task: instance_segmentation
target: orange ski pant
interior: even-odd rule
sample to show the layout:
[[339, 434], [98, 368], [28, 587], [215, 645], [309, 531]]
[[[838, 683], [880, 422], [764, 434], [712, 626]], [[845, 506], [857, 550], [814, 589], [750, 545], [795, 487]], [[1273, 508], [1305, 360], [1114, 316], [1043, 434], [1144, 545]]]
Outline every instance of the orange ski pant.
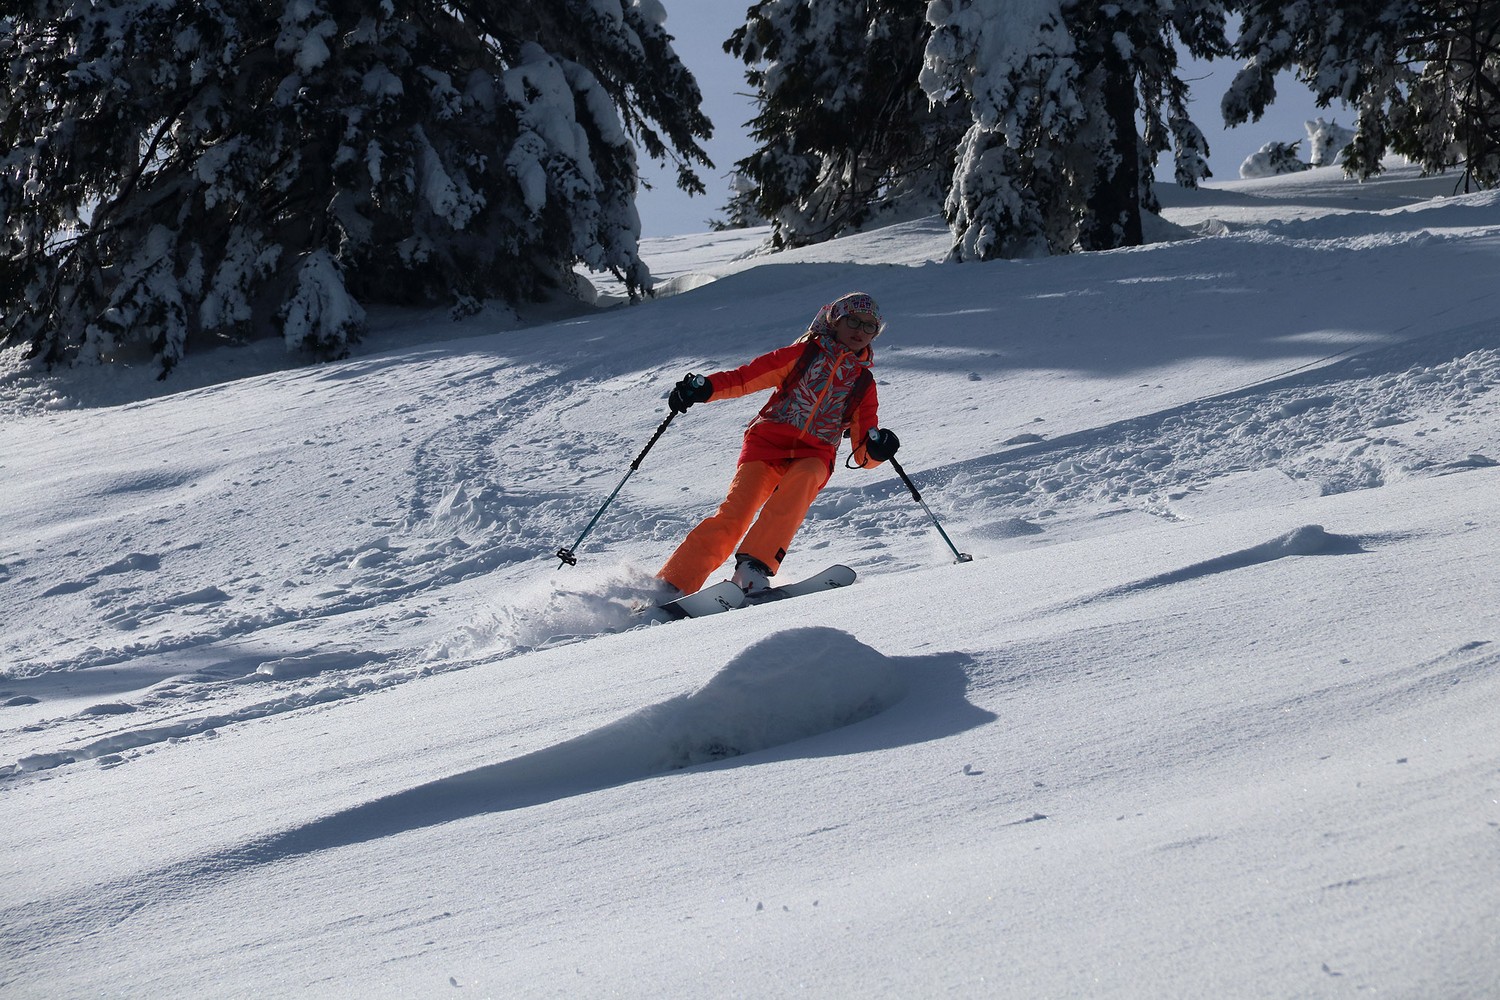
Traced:
[[760, 560], [774, 575], [815, 497], [831, 476], [830, 464], [823, 458], [806, 457], [774, 462], [751, 461], [738, 466], [726, 496], [716, 512], [693, 529], [659, 571], [658, 576], [687, 594], [700, 590], [710, 574], [732, 555], [740, 552]]

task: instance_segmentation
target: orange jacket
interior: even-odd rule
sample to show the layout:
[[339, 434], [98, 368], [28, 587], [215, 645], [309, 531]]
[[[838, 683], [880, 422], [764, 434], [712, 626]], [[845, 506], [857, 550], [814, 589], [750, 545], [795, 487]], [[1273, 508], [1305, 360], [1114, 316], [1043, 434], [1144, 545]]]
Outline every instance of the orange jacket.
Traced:
[[869, 371], [874, 356], [868, 349], [859, 357], [830, 337], [815, 337], [809, 359], [802, 365], [809, 343], [800, 341], [760, 356], [740, 367], [708, 376], [713, 390], [711, 399], [734, 398], [775, 387], [775, 393], [748, 426], [738, 464], [754, 461], [771, 462], [813, 456], [823, 458], [832, 470], [842, 435], [847, 428], [854, 444], [853, 459], [860, 466], [871, 467], [880, 464], [866, 455], [866, 431], [878, 426], [878, 400], [873, 378], [864, 379], [866, 384], [851, 413], [848, 402], [861, 376]]

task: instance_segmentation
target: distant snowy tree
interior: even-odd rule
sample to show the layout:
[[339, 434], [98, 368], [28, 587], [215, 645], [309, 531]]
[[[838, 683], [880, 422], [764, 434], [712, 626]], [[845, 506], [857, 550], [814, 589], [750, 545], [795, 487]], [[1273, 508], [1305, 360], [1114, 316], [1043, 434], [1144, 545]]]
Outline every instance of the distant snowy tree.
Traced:
[[769, 221], [760, 212], [758, 204], [759, 186], [751, 179], [736, 171], [731, 175], [730, 182], [731, 197], [726, 207], [728, 218], [711, 222], [711, 227], [716, 231], [726, 231], [768, 225]]
[[1354, 138], [1355, 134], [1354, 130], [1342, 126], [1335, 122], [1327, 122], [1321, 117], [1304, 123], [1308, 138], [1310, 166], [1326, 166], [1341, 162], [1344, 150]]
[[1244, 179], [1257, 179], [1310, 170], [1312, 165], [1300, 159], [1298, 149], [1299, 141], [1287, 142], [1273, 141], [1263, 145], [1259, 150], [1246, 158], [1239, 167], [1239, 176]]
[[1206, 58], [1226, 53], [1225, 3], [1214, 0], [930, 0], [927, 17], [932, 26], [921, 83], [933, 102], [965, 104], [971, 120], [961, 144], [945, 210], [955, 235], [954, 258], [983, 259], [1110, 248], [1141, 243], [1141, 211], [1156, 209], [1150, 176], [1161, 152], [1174, 150], [1177, 182], [1191, 187], [1207, 175], [1207, 142], [1187, 112], [1187, 84], [1178, 76], [1178, 49]]
[[1461, 167], [1465, 182], [1488, 188], [1500, 184], [1500, 0], [1324, 0], [1316, 4], [1298, 0], [1244, 0], [1245, 21], [1235, 49], [1246, 62], [1223, 100], [1224, 120], [1231, 124], [1259, 118], [1276, 97], [1274, 79], [1281, 70], [1291, 70], [1312, 89], [1321, 106], [1340, 100], [1357, 108], [1356, 133], [1344, 156], [1345, 171], [1361, 178], [1379, 173], [1386, 150], [1394, 150], [1431, 172]]
[[636, 138], [650, 156], [677, 159], [681, 185], [702, 191], [691, 164], [708, 162], [697, 141], [709, 134], [696, 84], [672, 50], [660, 0], [479, 0], [458, 4], [419, 0], [31, 0], [0, 13], [0, 308], [4, 345], [21, 344], [47, 363], [151, 354], [166, 374], [193, 340], [281, 334], [290, 347], [336, 357], [363, 326], [364, 303], [451, 303], [463, 310], [490, 296], [519, 302], [568, 284], [574, 263], [615, 271], [635, 293], [649, 281], [638, 254]]
[[959, 110], [932, 107], [918, 85], [926, 34], [925, 0], [761, 0], [747, 9], [745, 21], [724, 46], [748, 65], [747, 79], [757, 92], [759, 112], [750, 125], [758, 149], [736, 167], [752, 185], [731, 203], [731, 215], [769, 219], [775, 246], [795, 246], [830, 239], [885, 213], [918, 207], [932, 211], [940, 204], [964, 121]]

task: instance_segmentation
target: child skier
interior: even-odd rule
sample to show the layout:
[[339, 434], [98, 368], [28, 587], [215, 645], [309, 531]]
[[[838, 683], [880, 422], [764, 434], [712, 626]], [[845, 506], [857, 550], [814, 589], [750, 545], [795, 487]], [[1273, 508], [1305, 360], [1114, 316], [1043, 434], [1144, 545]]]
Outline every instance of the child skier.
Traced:
[[878, 428], [878, 405], [873, 376], [871, 343], [885, 327], [873, 298], [854, 291], [821, 308], [799, 341], [761, 356], [740, 367], [706, 376], [688, 374], [670, 392], [669, 407], [680, 414], [696, 403], [738, 397], [772, 388], [776, 390], [746, 430], [734, 477], [719, 510], [692, 530], [656, 575], [683, 594], [700, 590], [710, 573], [735, 552], [736, 566], [732, 579], [750, 596], [767, 588], [814, 499], [831, 476], [841, 437], [848, 431], [854, 446], [849, 460], [869, 468], [894, 457], [900, 443], [894, 432]]

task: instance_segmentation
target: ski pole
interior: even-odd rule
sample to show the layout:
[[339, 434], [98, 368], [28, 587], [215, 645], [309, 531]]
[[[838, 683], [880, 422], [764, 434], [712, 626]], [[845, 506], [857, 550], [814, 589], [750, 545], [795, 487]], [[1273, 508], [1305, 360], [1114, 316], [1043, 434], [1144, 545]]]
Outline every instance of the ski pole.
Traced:
[[642, 461], [676, 416], [678, 411], [670, 411], [632, 463], [625, 475], [590, 521], [572, 546], [558, 549], [556, 555], [561, 561], [559, 568], [563, 565], [577, 565], [576, 549], [592, 530], [606, 509], [610, 505], [633, 473], [637, 471]]
[[945, 542], [954, 553], [956, 557], [956, 562], [961, 563], [972, 561], [972, 555], [960, 552], [951, 540], [930, 508], [922, 498], [917, 488], [902, 467], [895, 458], [891, 456], [888, 460], [908, 489], [916, 502], [922, 506]]

